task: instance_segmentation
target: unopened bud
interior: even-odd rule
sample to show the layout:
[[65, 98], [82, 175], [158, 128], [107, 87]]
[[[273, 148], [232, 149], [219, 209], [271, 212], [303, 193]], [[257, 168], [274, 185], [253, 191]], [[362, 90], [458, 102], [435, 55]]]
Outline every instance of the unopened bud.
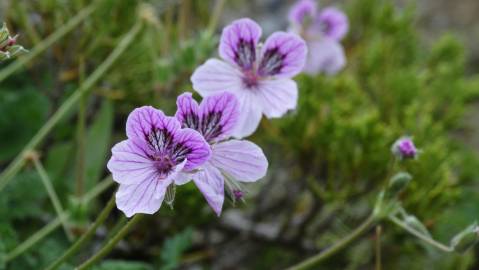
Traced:
[[385, 197], [387, 198], [391, 198], [395, 197], [401, 192], [405, 189], [409, 182], [411, 181], [412, 177], [409, 173], [404, 172], [400, 172], [398, 173], [392, 177], [387, 188]]
[[170, 184], [167, 188], [164, 199], [165, 203], [172, 209], [173, 209], [173, 205], [175, 197], [176, 189], [176, 185], [174, 184]]
[[411, 138], [409, 137], [401, 137], [392, 145], [391, 150], [394, 155], [401, 160], [408, 159], [412, 159], [417, 157], [419, 151], [415, 146]]
[[460, 253], [464, 253], [473, 247], [479, 240], [479, 228], [477, 224], [478, 223], [474, 223], [461, 232], [456, 235], [451, 241], [451, 246], [454, 250], [455, 251]]
[[427, 228], [413, 215], [408, 215], [404, 220], [407, 225], [417, 231], [426, 236], [431, 237], [431, 235]]
[[9, 58], [26, 51], [22, 46], [18, 45], [16, 45], [17, 41], [17, 36], [11, 36], [9, 31], [5, 23], [4, 23], [2, 27], [0, 29], [0, 61]]

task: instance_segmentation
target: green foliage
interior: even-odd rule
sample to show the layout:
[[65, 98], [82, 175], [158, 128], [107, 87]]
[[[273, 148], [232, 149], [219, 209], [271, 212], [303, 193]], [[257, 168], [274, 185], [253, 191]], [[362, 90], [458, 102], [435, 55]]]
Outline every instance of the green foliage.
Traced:
[[173, 269], [177, 269], [180, 265], [180, 259], [183, 254], [191, 245], [193, 231], [191, 228], [187, 228], [187, 229], [180, 233], [176, 234], [172, 237], [166, 239], [163, 245], [161, 252], [161, 264], [160, 269], [164, 269], [166, 270]]
[[[414, 177], [399, 198], [410, 212], [421, 221], [421, 228], [445, 243], [475, 219], [479, 210], [479, 200], [476, 195], [479, 163], [475, 152], [461, 142], [460, 137], [469, 131], [462, 118], [479, 95], [479, 76], [466, 76], [465, 55], [462, 44], [451, 34], [441, 38], [430, 48], [425, 48], [415, 28], [415, 9], [412, 5], [400, 10], [387, 0], [351, 0], [345, 8], [350, 19], [351, 31], [345, 42], [348, 64], [346, 69], [334, 77], [298, 75], [299, 97], [297, 109], [282, 119], [264, 120], [253, 140], [264, 148], [270, 162], [270, 181], [241, 209], [253, 224], [271, 222], [281, 228], [280, 239], [258, 239], [248, 234], [238, 240], [236, 233], [217, 225], [222, 223], [207, 206], [203, 197], [192, 183], [178, 188], [174, 211], [163, 207], [159, 214], [146, 220], [142, 230], [133, 230], [129, 243], [124, 243], [115, 255], [96, 266], [96, 270], [123, 269], [153, 269], [151, 265], [139, 261], [157, 261], [162, 270], [179, 268], [183, 254], [192, 247], [192, 237], [198, 235], [205, 238], [197, 247], [209, 255], [209, 248], [214, 249], [211, 261], [201, 260], [201, 264], [214, 264], [225, 245], [240, 246], [246, 240], [255, 244], [253, 248], [237, 250], [248, 260], [240, 260], [238, 268], [275, 269], [287, 266], [320, 249], [326, 248], [350, 231], [368, 215], [379, 191], [386, 186], [393, 171], [406, 170]], [[211, 2], [186, 0], [177, 5], [174, 1], [144, 1], [151, 15], [142, 32], [116, 64], [93, 90], [86, 105], [85, 189], [90, 191], [107, 172], [105, 167], [111, 145], [124, 138], [126, 116], [135, 106], [150, 105], [160, 107], [168, 114], [174, 113], [176, 94], [191, 89], [189, 77], [196, 67], [215, 54], [218, 36], [205, 31], [211, 11]], [[59, 106], [106, 57], [135, 22], [140, 1], [101, 0], [97, 11], [18, 74], [2, 83], [0, 91], [0, 162], [2, 166], [11, 160]], [[36, 173], [27, 166], [0, 195], [0, 270], [5, 254], [54, 217], [54, 212]], [[463, 256], [442, 254], [423, 245], [394, 227], [385, 223], [382, 239], [383, 269], [475, 269], [476, 255], [471, 250]], [[21, 34], [18, 41], [30, 48], [64, 24], [90, 2], [82, 0], [62, 1], [41, 0], [37, 1], [11, 1], [5, 19]], [[65, 207], [74, 192], [77, 152], [77, 111], [73, 110], [53, 131], [38, 151]], [[12, 269], [37, 269], [58, 257], [69, 245], [59, 229], [8, 265]], [[373, 242], [370, 237], [365, 237], [325, 265], [324, 269], [370, 269], [374, 266]], [[410, 134], [421, 151], [418, 159], [399, 164], [393, 162], [390, 147], [397, 137]], [[72, 220], [92, 218], [105, 200], [102, 196], [98, 201], [77, 207]], [[104, 240], [102, 227], [92, 245], [85, 248], [90, 250]], [[210, 236], [218, 234], [221, 242], [212, 246]], [[263, 204], [267, 204], [263, 215], [256, 212]], [[245, 1], [236, 1], [233, 9], [243, 6]], [[75, 233], [80, 234], [84, 228], [77, 226]], [[107, 223], [105, 228], [113, 231], [112, 223]], [[277, 193], [283, 187], [288, 194]], [[308, 210], [313, 214], [302, 219]], [[64, 269], [72, 269], [74, 265], [65, 265]], [[80, 262], [81, 255], [71, 261]], [[232, 207], [225, 202], [225, 211]]]

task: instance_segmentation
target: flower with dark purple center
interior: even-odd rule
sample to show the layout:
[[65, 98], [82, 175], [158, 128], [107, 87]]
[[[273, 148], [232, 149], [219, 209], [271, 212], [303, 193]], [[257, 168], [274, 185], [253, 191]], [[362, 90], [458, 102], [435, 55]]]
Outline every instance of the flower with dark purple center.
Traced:
[[340, 42], [348, 32], [349, 25], [347, 16], [340, 10], [334, 7], [327, 7], [321, 10], [317, 10], [317, 3], [313, 0], [300, 0], [291, 8], [289, 18], [291, 26], [291, 31], [300, 35], [305, 39], [308, 47], [308, 54], [306, 63], [303, 70], [305, 73], [314, 74], [323, 73], [331, 75], [340, 71], [346, 65], [346, 60], [344, 50]]
[[398, 157], [400, 159], [407, 159], [414, 158], [418, 155], [418, 150], [415, 146], [411, 138], [409, 137], [403, 137], [399, 139], [393, 144], [393, 145], [391, 149], [392, 153]]
[[163, 112], [152, 107], [147, 106], [136, 109], [129, 115], [126, 126], [127, 139], [115, 145], [112, 149], [112, 155], [107, 166], [112, 174], [113, 180], [121, 184], [116, 195], [116, 205], [128, 218], [137, 213], [143, 213], [152, 214], [160, 208], [168, 187], [176, 181], [182, 181], [186, 172], [190, 172], [202, 165], [210, 158], [211, 151], [209, 146], [201, 134], [191, 128], [181, 128], [181, 124], [176, 118], [164, 116]]
[[219, 47], [219, 55], [224, 60], [211, 59], [201, 66], [197, 68], [191, 78], [194, 88], [201, 96], [205, 97], [226, 91], [235, 95], [238, 99], [240, 114], [237, 125], [232, 135], [239, 138], [247, 136], [253, 133], [257, 127], [263, 114], [270, 118], [280, 117], [288, 111], [296, 107], [298, 91], [296, 84], [291, 78], [301, 71], [305, 63], [307, 50], [304, 42], [298, 35], [282, 32], [276, 32], [267, 38], [263, 46], [259, 45], [262, 29], [257, 23], [250, 19], [244, 18], [235, 21], [223, 29]]
[[229, 139], [240, 116], [239, 111], [240, 105], [236, 97], [230, 93], [225, 92], [205, 97], [199, 105], [192, 97], [192, 93], [185, 93], [179, 96], [177, 100], [178, 109], [175, 116], [185, 128], [193, 128], [203, 135], [205, 139], [210, 145], [212, 152], [211, 158], [197, 170], [193, 172], [181, 182], [177, 180], [176, 184], [182, 184], [192, 179], [216, 214], [220, 216], [224, 200], [225, 181], [228, 181], [226, 187], [231, 195], [236, 196], [234, 192], [239, 186], [236, 181], [243, 182], [254, 182], [265, 176], [268, 166], [268, 162], [261, 148], [249, 141]]

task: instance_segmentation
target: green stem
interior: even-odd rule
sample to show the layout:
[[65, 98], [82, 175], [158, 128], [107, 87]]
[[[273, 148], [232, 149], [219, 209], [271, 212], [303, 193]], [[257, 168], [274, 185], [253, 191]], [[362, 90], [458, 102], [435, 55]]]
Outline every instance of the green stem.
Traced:
[[113, 195], [105, 207], [101, 212], [95, 221], [85, 233], [60, 257], [51, 264], [45, 269], [49, 270], [58, 269], [62, 264], [78, 251], [82, 246], [88, 242], [101, 224], [103, 224], [106, 219], [115, 205], [115, 195]]
[[88, 269], [104, 257], [110, 253], [112, 249], [116, 246], [118, 242], [124, 238], [124, 237], [129, 231], [129, 230], [144, 216], [140, 214], [136, 214], [133, 218], [126, 223], [116, 235], [107, 242], [105, 246], [99, 250], [96, 254], [75, 269], [80, 270]]
[[324, 251], [314, 256], [309, 258], [302, 262], [298, 264], [288, 268], [288, 270], [299, 270], [310, 269], [332, 256], [344, 248], [354, 240], [360, 236], [372, 227], [377, 221], [376, 217], [373, 215], [371, 215], [358, 227], [348, 235], [332, 246]]
[[[85, 152], [86, 142], [85, 138], [86, 116], [86, 110], [88, 95], [85, 95], [80, 98], [78, 106], [77, 131], [77, 145], [76, 168], [76, 196], [81, 197], [84, 192], [85, 164]], [[80, 56], [79, 66], [80, 80], [80, 84], [83, 84], [84, 80], [84, 58]]]
[[411, 234], [415, 236], [428, 244], [433, 246], [444, 252], [454, 252], [453, 248], [452, 248], [441, 243], [435, 240], [428, 236], [426, 236], [421, 233], [410, 227], [405, 223], [396, 217], [391, 215], [389, 218], [394, 224], [402, 228]]
[[19, 58], [14, 62], [5, 68], [0, 71], [0, 82], [1, 82], [24, 66], [26, 64], [39, 55], [47, 49], [54, 43], [71, 31], [75, 29], [75, 27], [90, 15], [96, 9], [98, 0], [94, 2], [79, 12], [76, 16], [71, 19], [64, 25], [49, 36], [44, 40], [39, 43], [27, 54]]
[[30, 141], [24, 148], [20, 154], [15, 158], [0, 176], [0, 192], [4, 188], [9, 181], [23, 166], [25, 162], [25, 155], [31, 152], [47, 135], [55, 126], [72, 108], [76, 102], [92, 88], [95, 84], [109, 69], [135, 39], [135, 38], [143, 27], [140, 19], [124, 37], [117, 46], [107, 58], [87, 79], [60, 107]]
[[[39, 230], [18, 246], [6, 255], [5, 260], [5, 262], [8, 262], [14, 259], [28, 250], [37, 243], [56, 229], [61, 225], [61, 219], [58, 217]], [[70, 214], [66, 214], [65, 217], [68, 218]]]
[[33, 160], [34, 165], [39, 175], [42, 182], [45, 187], [56, 212], [61, 222], [66, 235], [69, 241], [73, 241], [73, 236], [70, 231], [67, 224], [67, 220], [65, 217], [65, 213], [57, 194], [52, 184], [51, 180], [40, 161], [39, 161], [38, 157], [34, 157]]
[[[5, 262], [9, 262], [25, 252], [56, 229], [61, 225], [61, 221], [59, 217], [57, 217], [38, 231], [32, 235], [10, 252], [6, 256]], [[108, 178], [104, 180], [93, 189], [86, 194], [82, 199], [83, 203], [88, 203], [100, 194], [110, 186], [113, 182], [109, 176]], [[68, 219], [71, 213], [66, 213], [64, 218]]]
[[211, 17], [209, 23], [207, 31], [209, 35], [213, 35], [214, 32], [216, 28], [220, 17], [224, 7], [226, 0], [217, 0]]

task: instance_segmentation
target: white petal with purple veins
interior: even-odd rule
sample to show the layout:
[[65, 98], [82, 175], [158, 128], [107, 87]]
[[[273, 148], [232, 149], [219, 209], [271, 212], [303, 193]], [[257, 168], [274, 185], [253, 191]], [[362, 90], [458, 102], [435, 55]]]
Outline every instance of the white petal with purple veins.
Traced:
[[245, 70], [251, 69], [256, 59], [256, 47], [262, 32], [261, 28], [257, 23], [252, 20], [247, 18], [243, 18], [232, 22], [231, 24], [224, 28], [221, 36], [219, 48], [219, 55], [225, 60], [232, 64], [236, 65]]
[[328, 75], [333, 75], [337, 73], [345, 67], [346, 63], [346, 59], [343, 47], [339, 42], [326, 38], [321, 39], [323, 40], [310, 42], [308, 44], [308, 60], [303, 71], [306, 73], [314, 75], [323, 72]]
[[[261, 103], [258, 101], [258, 97], [251, 91], [244, 91], [237, 95], [238, 100], [240, 105], [238, 121], [232, 133], [233, 136], [237, 138], [243, 138], [248, 136], [252, 134], [257, 128], [260, 122], [262, 115], [263, 108]], [[253, 91], [257, 91], [256, 89]]]
[[141, 182], [154, 177], [157, 173], [154, 162], [148, 158], [141, 148], [137, 147], [133, 141], [129, 140], [125, 140], [116, 144], [112, 149], [112, 156], [108, 162], [107, 167], [110, 171], [114, 180], [119, 183], [129, 185]]
[[145, 179], [136, 184], [126, 185], [121, 184], [116, 194], [116, 202], [118, 209], [125, 213], [128, 218], [138, 213], [152, 214], [159, 210], [163, 201], [167, 187], [172, 183], [177, 175], [183, 168], [186, 162], [182, 162], [175, 167], [173, 172], [170, 173], [164, 180], [154, 176]]
[[235, 180], [245, 182], [254, 182], [265, 176], [268, 168], [268, 162], [261, 148], [249, 141], [241, 140], [232, 140], [219, 143], [213, 146], [213, 155], [209, 162], [213, 165], [234, 178]]
[[206, 163], [199, 172], [193, 175], [193, 180], [198, 188], [202, 193], [210, 206], [215, 212], [219, 216], [221, 213], [224, 200], [224, 180], [223, 176], [219, 170], [208, 163]]
[[295, 34], [283, 32], [275, 32], [267, 39], [261, 51], [261, 58], [258, 73], [262, 76], [273, 76], [286, 77], [288, 78], [296, 75], [303, 69], [306, 59], [307, 49], [306, 44], [302, 38]]
[[258, 87], [257, 95], [264, 113], [268, 118], [277, 118], [282, 116], [289, 110], [295, 109], [297, 104], [298, 92], [297, 85], [295, 81], [291, 79], [271, 79], [262, 81]]
[[243, 76], [241, 71], [228, 63], [217, 59], [211, 59], [197, 68], [192, 75], [191, 79], [194, 89], [203, 97], [221, 93], [225, 91], [231, 92], [235, 94], [244, 90], [244, 86], [242, 76]]

